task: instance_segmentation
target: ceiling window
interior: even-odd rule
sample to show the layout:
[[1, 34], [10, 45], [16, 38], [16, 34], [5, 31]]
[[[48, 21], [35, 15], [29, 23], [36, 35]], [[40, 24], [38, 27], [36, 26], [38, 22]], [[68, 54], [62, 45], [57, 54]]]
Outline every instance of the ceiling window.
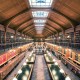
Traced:
[[35, 26], [44, 26], [44, 24], [35, 24]]
[[43, 30], [44, 27], [42, 27], [38, 26], [40, 27], [35, 27], [36, 30]]
[[48, 16], [48, 12], [46, 11], [33, 11], [32, 13], [33, 17], [47, 17]]
[[46, 21], [47, 20], [37, 19], [39, 20], [34, 20], [34, 23], [45, 23]]
[[43, 8], [47, 7], [51, 7], [52, 1], [54, 0], [29, 0], [31, 8], [32, 7], [42, 7], [40, 8], [45, 7]]
[[[52, 3], [53, 0], [29, 0], [30, 6], [32, 8], [33, 8], [32, 14], [34, 21], [36, 32], [40, 34], [40, 32], [41, 34], [45, 26], [46, 20], [48, 16], [49, 12], [44, 10], [46, 9], [44, 8], [48, 9], [47, 8], [49, 9], [51, 7]], [[43, 10], [42, 11], [38, 11], [38, 8], [42, 8]], [[35, 9], [35, 10], [34, 11], [34, 9]], [[37, 18], [37, 19], [36, 20], [36, 18]]]

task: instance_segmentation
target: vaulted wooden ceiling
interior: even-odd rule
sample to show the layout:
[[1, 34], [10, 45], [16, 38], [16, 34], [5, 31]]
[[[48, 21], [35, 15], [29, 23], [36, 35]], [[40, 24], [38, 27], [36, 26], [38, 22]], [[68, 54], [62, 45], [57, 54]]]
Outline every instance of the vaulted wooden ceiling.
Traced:
[[[48, 14], [47, 20], [45, 24], [45, 27], [42, 33], [43, 34], [38, 35], [36, 32], [33, 20], [33, 17], [31, 11], [36, 9], [34, 7], [32, 10], [29, 4], [29, 1], [27, 0], [0, 0], [0, 24], [2, 24], [6, 27], [8, 27], [18, 31], [24, 34], [29, 35], [32, 37], [47, 37], [47, 36], [55, 34], [64, 30], [68, 29], [72, 27], [76, 27], [80, 22], [80, 0], [53, 0], [53, 2], [51, 8], [47, 9], [49, 8], [45, 8], [45, 11], [49, 11], [49, 16]], [[36, 10], [40, 10], [39, 8]], [[43, 10], [42, 8], [41, 10]]]

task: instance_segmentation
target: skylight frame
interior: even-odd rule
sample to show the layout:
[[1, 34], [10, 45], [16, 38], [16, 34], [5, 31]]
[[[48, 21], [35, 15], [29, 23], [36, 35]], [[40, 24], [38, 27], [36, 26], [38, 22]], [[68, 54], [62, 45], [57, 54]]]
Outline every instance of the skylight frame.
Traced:
[[42, 17], [47, 17], [49, 12], [47, 11], [32, 11], [32, 12], [33, 17], [44, 18]]
[[32, 14], [33, 18], [36, 19], [45, 19], [45, 20], [42, 21], [34, 20], [35, 28], [38, 33], [42, 33], [43, 30], [45, 25], [46, 21], [47, 16], [48, 18], [49, 11], [46, 11], [44, 10], [48, 8], [49, 9], [52, 5], [53, 0], [29, 0], [30, 6], [32, 8], [37, 8], [35, 9], [41, 8], [45, 9], [41, 11], [36, 10], [35, 12], [33, 9]]
[[46, 23], [46, 20], [38, 19], [33, 21], [35, 22], [33, 23]]
[[39, 26], [34, 28], [37, 30], [43, 30], [44, 28], [44, 26], [41, 27]]
[[46, 25], [44, 24], [35, 24], [35, 26], [41, 26], [39, 27]]
[[29, 0], [31, 8], [32, 7], [42, 7], [40, 8], [44, 7], [43, 8], [47, 7], [51, 7], [53, 0]]

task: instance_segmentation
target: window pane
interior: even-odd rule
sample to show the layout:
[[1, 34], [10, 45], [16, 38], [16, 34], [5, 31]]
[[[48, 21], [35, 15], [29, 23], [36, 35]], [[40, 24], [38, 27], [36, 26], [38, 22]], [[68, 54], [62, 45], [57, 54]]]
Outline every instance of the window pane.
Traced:
[[48, 16], [48, 12], [46, 11], [33, 11], [32, 13], [33, 17], [47, 17]]
[[31, 8], [32, 7], [51, 7], [52, 1], [54, 0], [29, 0]]

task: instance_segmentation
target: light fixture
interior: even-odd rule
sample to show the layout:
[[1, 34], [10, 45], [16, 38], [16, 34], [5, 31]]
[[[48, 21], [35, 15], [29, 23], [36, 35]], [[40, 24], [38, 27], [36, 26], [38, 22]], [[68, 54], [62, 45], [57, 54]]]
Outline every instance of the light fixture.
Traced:
[[55, 75], [56, 75], [56, 71], [54, 70], [52, 70], [52, 74]]
[[54, 62], [57, 60], [53, 59]]
[[55, 61], [55, 65], [58, 65], [57, 61], [56, 63]]
[[27, 69], [25, 72], [26, 77], [27, 76], [29, 75], [29, 71]]
[[22, 80], [27, 80], [27, 76], [25, 75], [23, 75]]
[[61, 37], [57, 37], [60, 39], [61, 39]]
[[68, 38], [70, 38], [69, 34], [67, 37]]
[[11, 36], [11, 38], [14, 38], [14, 36]]
[[17, 80], [16, 76], [15, 78], [14, 76], [13, 80]]
[[64, 73], [64, 70], [62, 69], [59, 70], [61, 71], [59, 72]]
[[21, 74], [22, 72], [21, 68], [18, 72], [18, 74]]
[[64, 79], [67, 80], [71, 80], [69, 76], [68, 76]]
[[25, 66], [26, 64], [24, 61], [23, 65]]
[[28, 62], [28, 59], [26, 59], [26, 62]]
[[54, 76], [55, 80], [58, 80], [58, 76]]

